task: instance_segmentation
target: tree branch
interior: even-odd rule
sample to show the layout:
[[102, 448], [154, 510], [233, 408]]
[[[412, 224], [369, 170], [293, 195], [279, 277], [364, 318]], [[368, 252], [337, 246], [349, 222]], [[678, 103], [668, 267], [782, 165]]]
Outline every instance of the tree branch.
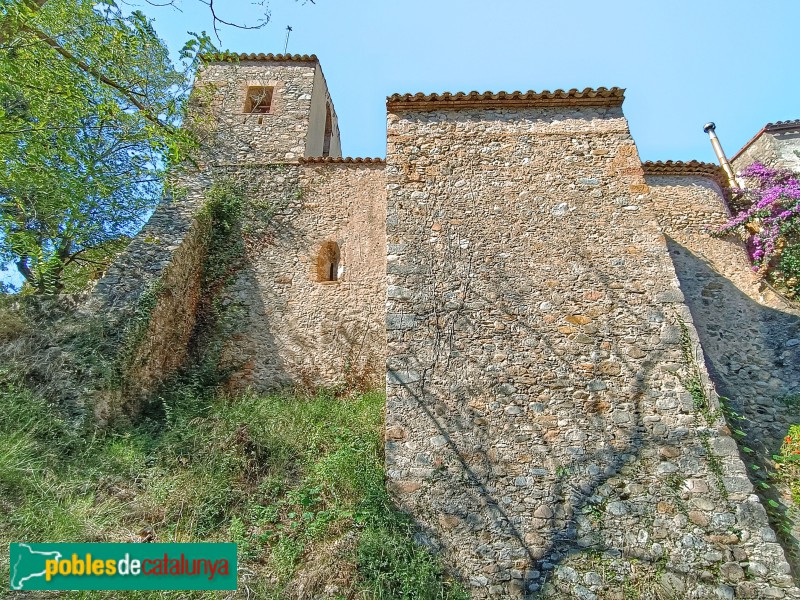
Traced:
[[118, 91], [141, 112], [145, 119], [170, 133], [174, 133], [174, 129], [153, 115], [149, 108], [136, 97], [136, 93], [126, 88], [119, 83], [107, 77], [101, 72], [67, 50], [56, 40], [45, 33], [27, 25], [23, 25], [22, 29], [38, 38], [49, 46], [60, 55], [83, 71], [95, 78], [99, 81]]
[[216, 38], [221, 43], [222, 41], [219, 32], [218, 23], [244, 30], [255, 30], [263, 28], [267, 23], [266, 19], [256, 25], [250, 26], [243, 24], [239, 24], [227, 21], [219, 17], [216, 12], [214, 5], [214, 0], [199, 0], [208, 6], [213, 20], [213, 27]]
[[[41, 9], [42, 7], [48, 0], [22, 0], [22, 4], [32, 13], [34, 13]], [[10, 27], [9, 23], [3, 23], [0, 27], [0, 45], [4, 45], [8, 38], [6, 30]]]
[[21, 255], [15, 264], [18, 270], [23, 277], [29, 282], [33, 284], [35, 280], [35, 277], [29, 266], [27, 265], [28, 257], [27, 255]]

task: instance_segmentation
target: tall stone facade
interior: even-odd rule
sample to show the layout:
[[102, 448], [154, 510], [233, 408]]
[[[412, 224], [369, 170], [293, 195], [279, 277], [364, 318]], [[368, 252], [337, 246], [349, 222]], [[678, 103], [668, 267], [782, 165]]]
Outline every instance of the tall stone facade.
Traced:
[[382, 160], [357, 161], [338, 158], [303, 159], [299, 165], [286, 165], [273, 170], [249, 172], [261, 198], [268, 198], [279, 207], [268, 219], [247, 224], [246, 263], [226, 295], [243, 308], [235, 336], [228, 340], [223, 351], [223, 361], [235, 369], [234, 386], [240, 388], [272, 389], [295, 385], [312, 386], [337, 383], [344, 379], [374, 381], [382, 377], [385, 360], [385, 187]]
[[[708, 234], [726, 216], [724, 182], [719, 168], [703, 163], [642, 163], [622, 111], [621, 89], [488, 94], [396, 95], [388, 98], [387, 160], [342, 158], [337, 120], [316, 56], [210, 56], [197, 78], [191, 124], [210, 146], [206, 162], [183, 180], [187, 199], [164, 206], [98, 290], [128, 289], [111, 297], [123, 303], [152, 280], [167, 282], [174, 292], [158, 296], [158, 320], [182, 324], [156, 346], [175, 350], [168, 372], [184, 357], [209, 235], [197, 217], [215, 181], [236, 181], [247, 190], [241, 260], [220, 297], [220, 304], [236, 307], [236, 324], [222, 345], [220, 361], [234, 370], [231, 387], [269, 389], [386, 377], [386, 482], [396, 502], [420, 524], [421, 539], [442, 552], [449, 567], [471, 587], [474, 597], [683, 598], [799, 598], [789, 565], [720, 410], [717, 391], [730, 395], [738, 410], [754, 419], [750, 430], [765, 461], [793, 416], [774, 401], [800, 379], [798, 314], [755, 280], [741, 246]], [[157, 368], [142, 368], [155, 381]]]
[[[648, 584], [680, 598], [731, 594], [741, 568], [734, 555], [765, 565], [764, 578], [741, 594], [783, 593], [789, 568], [718, 413], [715, 396], [697, 356], [696, 335], [653, 207], [653, 196], [621, 110], [619, 89], [521, 96], [390, 97], [387, 145], [387, 464], [391, 490], [460, 568], [478, 597], [524, 597], [535, 592], [554, 597], [594, 597], [626, 577], [632, 557], [652, 576]], [[706, 389], [701, 401], [686, 390], [694, 371]], [[730, 571], [732, 576], [698, 578], [697, 574]]]

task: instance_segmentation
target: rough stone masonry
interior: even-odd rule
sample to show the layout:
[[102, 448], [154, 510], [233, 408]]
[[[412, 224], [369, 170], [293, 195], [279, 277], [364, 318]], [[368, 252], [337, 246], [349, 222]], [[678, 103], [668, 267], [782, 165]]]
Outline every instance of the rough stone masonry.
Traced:
[[[717, 415], [714, 396], [697, 355], [696, 337], [663, 237], [648, 205], [650, 188], [621, 110], [621, 90], [505, 98], [485, 95], [476, 98], [390, 97], [387, 149], [387, 461], [390, 485], [399, 501], [452, 557], [479, 597], [518, 597], [543, 590], [545, 595], [591, 597], [627, 574], [626, 562], [634, 558], [653, 570], [651, 583], [678, 597], [726, 597], [745, 576], [740, 559], [747, 556], [749, 574], [762, 573], [739, 590], [739, 595], [782, 594], [791, 583], [788, 565], [749, 482], [735, 444]], [[683, 384], [696, 369], [700, 374], [708, 406], [699, 405]]]
[[[386, 454], [388, 485], [396, 501], [420, 524], [421, 540], [442, 552], [451, 570], [469, 585], [475, 598], [785, 598], [800, 598], [787, 560], [720, 411], [715, 384], [733, 396], [752, 381], [736, 367], [752, 346], [736, 336], [738, 324], [763, 307], [780, 314], [779, 321], [761, 318], [760, 334], [799, 327], [796, 312], [758, 287], [739, 244], [710, 238], [705, 227], [719, 223], [726, 213], [719, 168], [701, 163], [642, 163], [622, 112], [624, 92], [618, 88], [550, 93], [397, 95], [388, 98], [387, 159], [342, 159], [335, 112], [316, 56], [245, 55], [210, 57], [197, 78], [193, 125], [214, 143], [206, 164], [184, 182], [190, 199], [171, 229], [164, 225], [175, 208], [165, 204], [110, 275], [132, 292], [113, 296], [117, 305], [156, 276], [190, 300], [203, 261], [202, 232], [184, 212], [198, 211], [214, 178], [244, 179], [251, 190], [243, 265], [224, 292], [224, 301], [241, 307], [236, 334], [225, 340], [223, 359], [236, 370], [233, 385], [265, 389], [305, 383], [334, 384], [356, 369], [387, 373]], [[758, 348], [758, 393], [738, 394], [741, 411], [777, 416], [777, 422], [753, 428], [769, 447], [792, 415], [771, 408], [775, 395], [800, 377], [787, 337]], [[157, 319], [194, 323], [194, 301], [180, 301], [166, 288]], [[186, 327], [172, 337], [174, 356], [186, 356]], [[737, 303], [718, 298], [727, 284], [738, 290]], [[102, 304], [111, 286], [102, 283], [94, 302]], [[142, 368], [149, 379], [167, 376], [164, 370]], [[734, 321], [719, 311], [736, 310]]]

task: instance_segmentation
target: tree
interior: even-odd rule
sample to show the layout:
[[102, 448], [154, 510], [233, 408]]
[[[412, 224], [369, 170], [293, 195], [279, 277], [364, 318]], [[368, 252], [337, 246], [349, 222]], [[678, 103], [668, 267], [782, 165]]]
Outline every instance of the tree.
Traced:
[[[231, 21], [221, 16], [213, 0], [196, 0], [207, 7], [212, 21], [212, 26], [218, 41], [221, 41], [219, 32], [220, 26], [226, 26], [250, 30], [263, 28], [268, 23], [270, 14], [267, 3], [263, 0], [259, 2], [254, 2], [253, 5], [259, 5], [261, 9], [257, 15], [254, 24], [239, 23]], [[0, 44], [5, 43], [6, 30], [13, 30], [13, 24], [19, 25], [21, 21], [29, 17], [44, 6], [50, 0], [10, 0], [10, 8], [6, 8], [6, 17], [12, 17], [4, 25], [0, 24]], [[151, 6], [177, 8], [175, 0], [167, 0], [162, 2], [146, 0]], [[314, 4], [316, 0], [303, 0], [303, 3], [308, 2]]]
[[207, 36], [195, 36], [181, 54], [182, 64], [175, 66], [148, 20], [140, 11], [125, 15], [112, 0], [96, 5], [88, 0], [41, 0], [35, 8], [26, 0], [4, 5], [3, 42], [0, 55], [0, 258], [13, 262], [34, 292], [63, 292], [66, 274], [82, 263], [102, 267], [118, 248], [118, 238], [134, 234], [160, 197], [164, 169], [183, 159], [193, 143], [188, 133], [179, 127], [198, 52], [212, 48]]
[[[157, 37], [150, 22], [140, 11], [127, 14], [112, 0], [3, 0], [0, 7], [0, 159], [0, 259], [13, 262], [35, 293], [69, 291], [70, 272], [101, 271], [125, 237], [135, 232], [158, 199], [166, 170], [184, 160], [197, 143], [190, 132], [180, 126], [199, 56], [217, 51], [207, 34], [193, 35], [181, 52], [179, 64], [173, 65], [164, 44]], [[196, 0], [207, 6], [218, 39], [220, 25], [249, 29], [263, 28], [269, 18], [264, 2], [256, 25], [231, 22], [220, 16], [213, 0]], [[173, 0], [147, 2], [155, 6], [173, 6]]]
[[738, 232], [745, 237], [749, 253], [755, 270], [780, 287], [792, 298], [800, 293], [800, 178], [789, 170], [771, 169], [756, 161], [739, 174], [749, 182], [749, 186], [737, 200], [737, 205], [742, 207], [737, 214], [719, 229], [719, 233]]

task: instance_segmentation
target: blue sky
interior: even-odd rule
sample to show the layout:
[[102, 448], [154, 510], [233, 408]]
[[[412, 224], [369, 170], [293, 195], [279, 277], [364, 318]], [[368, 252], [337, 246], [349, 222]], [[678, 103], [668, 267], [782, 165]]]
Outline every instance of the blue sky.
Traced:
[[[501, 91], [620, 86], [627, 88], [624, 110], [643, 160], [716, 160], [701, 126], [713, 119], [726, 152], [731, 156], [767, 122], [800, 118], [797, 24], [800, 20], [800, 0], [764, 0], [758, 4], [736, 0], [713, 0], [657, 2], [625, 0], [517, 1], [356, 0], [319, 0], [315, 1], [269, 0], [270, 23], [256, 32], [223, 28], [221, 46], [238, 52], [283, 52], [286, 25], [292, 25], [289, 52], [315, 54], [320, 58], [339, 118], [345, 156], [385, 156], [385, 97], [393, 92]], [[142, 4], [143, 11], [156, 19], [156, 28], [171, 47], [178, 48], [186, 38], [186, 31], [212, 28], [207, 8], [195, 0], [179, 0], [182, 11]], [[222, 18], [252, 23], [262, 8], [240, 0], [216, 0]]]

